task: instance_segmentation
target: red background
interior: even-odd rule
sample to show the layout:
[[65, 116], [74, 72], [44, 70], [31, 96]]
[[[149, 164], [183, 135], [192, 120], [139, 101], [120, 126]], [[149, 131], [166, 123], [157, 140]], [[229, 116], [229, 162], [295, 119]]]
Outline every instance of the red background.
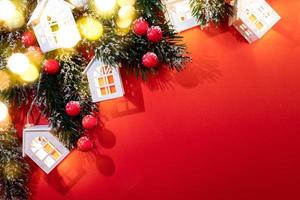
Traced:
[[133, 77], [123, 76], [127, 93], [125, 98], [101, 104], [103, 127], [97, 134], [97, 149], [89, 154], [75, 151], [53, 172], [47, 176], [35, 166], [31, 187], [34, 199], [55, 200], [68, 199], [77, 200], [81, 199], [138, 200], [250, 200], [300, 200], [300, 174], [300, 103], [300, 71], [299, 67], [300, 55], [300, 0], [270, 0], [271, 5], [283, 18], [264, 38], [252, 45], [247, 44], [233, 29], [212, 29], [204, 31], [197, 28], [182, 33], [194, 60], [182, 73], [162, 71], [158, 77], [151, 78], [147, 84], [137, 80]]

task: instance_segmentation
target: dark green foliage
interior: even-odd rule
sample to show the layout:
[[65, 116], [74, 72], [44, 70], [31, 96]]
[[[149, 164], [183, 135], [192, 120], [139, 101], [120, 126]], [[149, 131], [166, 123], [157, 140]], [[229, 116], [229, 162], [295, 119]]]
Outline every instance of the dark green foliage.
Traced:
[[[60, 60], [61, 73], [56, 76], [43, 74], [40, 81], [40, 86], [37, 92], [37, 104], [41, 110], [42, 114], [48, 117], [49, 121], [53, 128], [57, 130], [57, 136], [67, 147], [71, 149], [75, 146], [78, 139], [82, 136], [83, 132], [81, 125], [81, 120], [83, 116], [95, 111], [97, 111], [96, 105], [91, 102], [87, 79], [82, 73], [86, 64], [82, 58], [78, 56], [64, 57], [56, 58]], [[79, 101], [81, 104], [82, 111], [80, 116], [76, 117], [69, 117], [65, 112], [65, 105], [70, 101]]]
[[213, 23], [217, 25], [224, 21], [227, 17], [231, 15], [232, 12], [231, 7], [229, 4], [225, 3], [225, 0], [190, 0], [190, 6], [192, 10], [192, 14], [195, 18], [196, 17], [202, 28], [206, 26], [210, 23]]
[[156, 44], [149, 42], [146, 36], [140, 37], [131, 32], [124, 36], [119, 36], [115, 34], [115, 26], [114, 19], [105, 21], [105, 36], [99, 40], [101, 40], [96, 48], [96, 55], [106, 63], [115, 66], [119, 64], [128, 71], [133, 72], [138, 76], [141, 76], [145, 79], [148, 73], [154, 72], [160, 69], [147, 69], [142, 64], [142, 58], [145, 53], [149, 52], [153, 52], [157, 54], [159, 58], [161, 66], [165, 65], [172, 69], [179, 71], [184, 68], [184, 65], [191, 60], [187, 55], [185, 44], [182, 44], [182, 37], [178, 35], [165, 19], [164, 15], [165, 9], [161, 1], [155, 0], [138, 0], [136, 6], [140, 17], [142, 17], [149, 22], [150, 26], [160, 26], [163, 32], [163, 40]]
[[29, 197], [29, 190], [27, 186], [30, 174], [29, 166], [26, 162], [22, 156], [22, 148], [18, 139], [17, 140], [16, 131], [12, 128], [5, 129], [0, 129], [0, 200], [27, 200]]
[[[65, 49], [61, 49], [45, 54], [45, 59], [56, 59], [60, 61], [61, 71], [58, 75], [47, 75], [40, 70], [41, 74], [39, 79], [36, 83], [26, 84], [19, 80], [17, 76], [10, 73], [6, 68], [6, 62], [8, 57], [15, 52], [25, 52], [26, 48], [21, 44], [21, 36], [26, 31], [31, 30], [31, 28], [26, 26], [18, 30], [10, 31], [0, 28], [0, 70], [6, 70], [11, 76], [11, 86], [8, 90], [0, 91], [0, 100], [9, 102], [10, 107], [29, 106], [33, 99], [33, 104], [38, 107], [43, 115], [48, 118], [50, 125], [56, 130], [57, 136], [69, 149], [74, 148], [78, 139], [83, 135], [83, 129], [81, 123], [83, 116], [94, 112], [98, 112], [96, 104], [92, 103], [88, 86], [87, 77], [82, 73], [88, 64], [82, 57], [80, 53], [80, 47], [89, 47], [95, 50], [97, 58], [101, 58], [105, 63], [116, 67], [120, 65], [128, 71], [133, 73], [146, 79], [148, 73], [154, 73], [161, 67], [165, 65], [172, 69], [180, 71], [189, 60], [185, 46], [182, 42], [182, 37], [177, 34], [164, 17], [165, 8], [160, 0], [138, 0], [135, 6], [140, 16], [147, 20], [151, 26], [160, 26], [163, 32], [163, 38], [161, 42], [155, 44], [148, 41], [146, 36], [141, 37], [137, 36], [131, 31], [126, 35], [121, 36], [115, 33], [117, 27], [115, 23], [117, 14], [109, 18], [102, 18], [98, 16], [89, 9], [83, 10], [73, 10], [75, 20], [84, 15], [89, 15], [98, 19], [104, 25], [104, 35], [97, 41], [90, 42], [84, 39], [78, 44], [78, 52], [71, 52]], [[21, 148], [16, 137], [13, 129], [0, 130], [0, 199], [8, 200], [13, 199], [23, 200], [28, 199], [29, 194], [26, 185], [28, 180], [29, 172], [28, 166], [21, 156]], [[154, 69], [147, 69], [142, 64], [142, 56], [148, 52], [154, 52], [158, 55], [161, 65]], [[65, 105], [70, 101], [80, 101], [82, 110], [80, 116], [76, 117], [70, 117], [65, 114]], [[23, 6], [20, 8], [24, 11], [27, 22], [36, 4], [37, 0], [21, 0], [16, 2]], [[17, 170], [17, 175], [6, 170], [8, 165]]]

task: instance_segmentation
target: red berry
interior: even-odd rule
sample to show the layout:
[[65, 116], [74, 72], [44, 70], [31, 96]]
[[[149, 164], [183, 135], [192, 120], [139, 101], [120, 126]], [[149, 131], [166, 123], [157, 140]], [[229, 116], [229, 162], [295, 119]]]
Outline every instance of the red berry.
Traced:
[[97, 118], [92, 115], [86, 115], [82, 120], [82, 126], [86, 129], [92, 129], [96, 127], [97, 126], [97, 122], [98, 122]]
[[46, 74], [53, 75], [57, 74], [60, 70], [60, 65], [58, 61], [54, 59], [49, 59], [51, 60], [47, 60], [44, 65], [44, 70]]
[[148, 30], [149, 26], [148, 22], [143, 19], [144, 18], [140, 18], [136, 20], [135, 20], [133, 24], [133, 30], [135, 34], [139, 36], [146, 35]]
[[79, 102], [77, 101], [71, 101], [67, 103], [65, 109], [66, 112], [68, 116], [70, 116], [74, 117], [79, 115], [81, 111], [81, 107]]
[[89, 150], [93, 149], [94, 145], [94, 142], [91, 140], [86, 136], [82, 136], [77, 142], [78, 151], [79, 150], [85, 152], [89, 151]]
[[23, 44], [25, 45], [25, 47], [33, 46], [35, 45], [37, 41], [34, 33], [27, 31], [29, 32], [24, 32], [21, 39]]
[[147, 37], [150, 42], [156, 43], [161, 41], [163, 37], [163, 34], [161, 28], [158, 26], [153, 26], [148, 30], [147, 35]]
[[156, 67], [158, 64], [158, 58], [156, 54], [152, 52], [149, 52], [145, 54], [142, 59], [142, 63], [145, 67], [149, 68]]

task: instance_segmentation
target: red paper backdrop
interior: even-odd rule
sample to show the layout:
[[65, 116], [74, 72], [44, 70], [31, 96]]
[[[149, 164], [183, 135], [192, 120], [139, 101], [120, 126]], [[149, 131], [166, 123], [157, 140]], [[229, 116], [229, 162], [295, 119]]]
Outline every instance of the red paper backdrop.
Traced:
[[151, 78], [149, 82], [136, 81], [134, 77], [123, 76], [127, 93], [125, 98], [101, 104], [103, 129], [98, 131], [97, 148], [94, 152], [84, 153], [75, 151], [53, 172], [48, 176], [35, 166], [31, 187], [34, 199], [65, 200], [98, 199], [121, 200], [245, 200], [300, 200], [300, 174], [300, 71], [299, 67], [300, 55], [300, 0], [271, 0], [270, 2], [283, 18], [263, 39], [249, 46], [233, 29], [211, 29], [205, 32], [197, 28], [182, 33], [194, 60], [182, 73], [171, 73], [164, 70], [157, 78]]

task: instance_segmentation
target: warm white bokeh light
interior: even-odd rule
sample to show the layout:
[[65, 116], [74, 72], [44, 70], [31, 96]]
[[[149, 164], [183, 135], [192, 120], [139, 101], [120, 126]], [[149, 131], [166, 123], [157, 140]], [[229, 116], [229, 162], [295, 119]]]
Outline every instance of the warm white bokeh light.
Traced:
[[61, 29], [58, 34], [58, 41], [60, 45], [64, 48], [70, 48], [75, 47], [80, 40], [81, 38], [77, 30], [77, 28], [75, 29], [71, 27], [65, 27]]
[[77, 21], [77, 25], [79, 29], [79, 31], [83, 37], [91, 41], [93, 41], [97, 40], [101, 38], [103, 34], [103, 25], [97, 20], [93, 18], [89, 17], [82, 17]]
[[129, 5], [129, 6], [133, 6], [136, 2], [136, 0], [117, 0], [118, 5], [121, 7]]
[[28, 58], [25, 54], [19, 53], [13, 53], [8, 59], [8, 67], [13, 73], [21, 75], [23, 73], [29, 68], [30, 62]]
[[7, 119], [8, 115], [8, 109], [6, 105], [2, 102], [0, 102], [0, 122], [5, 121], [3, 120]]
[[24, 14], [20, 11], [16, 11], [12, 17], [6, 20], [5, 21], [4, 25], [6, 25], [4, 26], [10, 30], [18, 29], [19, 28], [23, 27], [25, 23], [25, 19]]
[[101, 12], [105, 13], [113, 11], [116, 5], [116, 0], [95, 0], [95, 5], [98, 11]]
[[9, 0], [0, 0], [0, 20], [8, 20], [14, 16], [16, 12], [16, 6]]
[[118, 16], [120, 20], [133, 20], [135, 18], [136, 12], [135, 8], [132, 6], [125, 6], [121, 7], [118, 13]]
[[28, 68], [25, 72], [20, 75], [20, 78], [26, 82], [32, 82], [38, 79], [39, 75], [39, 71], [37, 69], [34, 65], [30, 64]]

